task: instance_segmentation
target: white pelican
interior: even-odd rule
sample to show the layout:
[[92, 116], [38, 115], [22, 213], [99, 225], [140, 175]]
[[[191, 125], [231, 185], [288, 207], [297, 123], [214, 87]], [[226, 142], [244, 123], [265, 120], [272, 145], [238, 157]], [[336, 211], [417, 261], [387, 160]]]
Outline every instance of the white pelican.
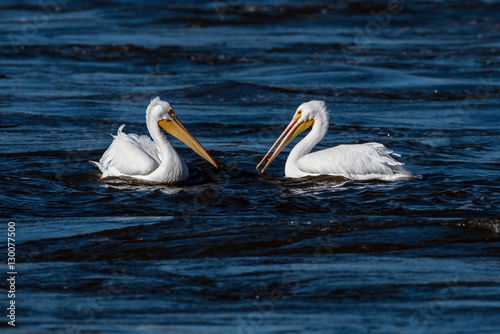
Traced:
[[[341, 176], [353, 180], [362, 180], [377, 179], [391, 181], [412, 178], [412, 174], [403, 167], [403, 163], [398, 162], [389, 155], [394, 153], [378, 142], [349, 145], [340, 145], [332, 148], [310, 153], [313, 148], [326, 134], [329, 123], [329, 113], [323, 101], [310, 101], [299, 106], [292, 120], [278, 139], [257, 166], [257, 171], [262, 163], [267, 159], [267, 163], [261, 172], [263, 172], [283, 149], [299, 134], [312, 126], [312, 130], [291, 150], [285, 165], [285, 176], [292, 178], [323, 175]], [[278, 143], [282, 140], [270, 158], [267, 158]]]
[[101, 178], [112, 176], [124, 176], [152, 182], [167, 183], [186, 180], [188, 176], [188, 169], [183, 159], [176, 151], [168, 140], [162, 129], [180, 140], [203, 158], [216, 167], [218, 166], [201, 145], [188, 131], [178, 119], [169, 103], [161, 100], [157, 97], [150, 102], [146, 112], [146, 123], [150, 136], [131, 134], [125, 134], [122, 130], [125, 125], [121, 125], [112, 143], [104, 153], [99, 162], [92, 161], [102, 172]]

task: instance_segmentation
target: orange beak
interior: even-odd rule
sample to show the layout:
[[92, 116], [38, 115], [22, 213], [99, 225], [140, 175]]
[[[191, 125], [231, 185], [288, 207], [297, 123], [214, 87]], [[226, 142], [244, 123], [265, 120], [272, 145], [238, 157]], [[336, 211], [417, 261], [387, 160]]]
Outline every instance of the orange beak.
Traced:
[[[298, 135], [310, 127], [314, 124], [314, 120], [310, 120], [302, 122], [299, 122], [300, 118], [294, 117], [283, 132], [270, 149], [259, 164], [256, 167], [257, 171], [262, 163], [267, 160], [266, 164], [260, 173], [264, 173], [264, 172], [271, 163], [286, 146]], [[281, 140], [281, 142], [274, 152], [270, 158], [268, 157], [272, 151], [278, 144]]]
[[173, 116], [173, 120], [162, 120], [157, 123], [162, 128], [168, 133], [180, 140], [189, 147], [200, 156], [209, 162], [217, 168], [219, 168], [217, 164], [210, 156], [202, 146], [189, 132], [178, 119], [176, 116]]

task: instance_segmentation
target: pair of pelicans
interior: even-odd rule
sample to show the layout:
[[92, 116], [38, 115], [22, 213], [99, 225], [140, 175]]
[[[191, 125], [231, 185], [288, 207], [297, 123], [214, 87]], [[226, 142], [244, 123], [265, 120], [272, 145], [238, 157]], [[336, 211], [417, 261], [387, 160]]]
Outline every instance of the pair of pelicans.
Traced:
[[[285, 164], [285, 176], [293, 178], [322, 175], [342, 176], [348, 179], [359, 180], [379, 179], [391, 181], [412, 178], [412, 174], [403, 167], [403, 163], [397, 161], [391, 157], [392, 151], [379, 143], [344, 145], [310, 153], [313, 148], [326, 134], [328, 127], [329, 113], [323, 101], [310, 101], [299, 106], [292, 119], [284, 131], [257, 166], [257, 170], [264, 161], [268, 161], [261, 172], [265, 170], [282, 150], [298, 135], [312, 126], [311, 130], [291, 151]], [[105, 152], [99, 162], [94, 162], [102, 172], [101, 178], [112, 177], [129, 177], [150, 182], [167, 183], [187, 180], [188, 176], [188, 169], [185, 163], [168, 140], [162, 129], [180, 140], [203, 158], [216, 167], [219, 167], [202, 146], [188, 131], [178, 119], [169, 103], [155, 97], [146, 109], [146, 124], [151, 137], [123, 133], [123, 124], [119, 129], [110, 146]]]

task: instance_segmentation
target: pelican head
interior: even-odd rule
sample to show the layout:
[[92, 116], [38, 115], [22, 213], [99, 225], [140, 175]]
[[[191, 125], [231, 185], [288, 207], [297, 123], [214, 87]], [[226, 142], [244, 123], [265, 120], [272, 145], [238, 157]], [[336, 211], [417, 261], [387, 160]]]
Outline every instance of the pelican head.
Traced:
[[319, 120], [328, 121], [328, 115], [329, 117], [328, 111], [326, 105], [324, 101], [316, 100], [311, 101], [307, 102], [300, 105], [294, 115], [294, 118], [302, 122], [306, 122], [310, 120]]
[[[314, 100], [302, 104], [298, 107], [291, 121], [286, 128], [267, 153], [262, 160], [256, 167], [257, 171], [262, 163], [267, 160], [267, 162], [261, 172], [262, 174], [265, 170], [284, 148], [298, 135], [309, 128], [314, 125], [315, 121], [329, 122], [328, 121], [329, 114], [324, 101]], [[269, 156], [272, 151], [278, 144], [280, 143], [278, 147], [269, 159]]]
[[217, 168], [217, 164], [210, 156], [198, 141], [190, 133], [184, 126], [177, 117], [172, 107], [168, 102], [159, 99], [161, 98], [157, 97], [151, 101], [146, 111], [146, 119], [148, 127], [152, 124], [156, 124], [161, 128], [171, 135], [182, 141], [186, 145], [199, 155]]

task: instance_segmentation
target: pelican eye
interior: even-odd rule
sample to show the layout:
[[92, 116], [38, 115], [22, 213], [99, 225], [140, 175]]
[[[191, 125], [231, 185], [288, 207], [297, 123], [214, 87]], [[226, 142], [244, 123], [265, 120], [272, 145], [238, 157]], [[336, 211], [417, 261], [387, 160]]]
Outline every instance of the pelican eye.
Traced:
[[302, 110], [298, 110], [297, 112], [296, 119], [299, 119], [302, 115]]
[[167, 110], [169, 114], [171, 117], [175, 117], [175, 114], [172, 108], [168, 108], [168, 110]]

